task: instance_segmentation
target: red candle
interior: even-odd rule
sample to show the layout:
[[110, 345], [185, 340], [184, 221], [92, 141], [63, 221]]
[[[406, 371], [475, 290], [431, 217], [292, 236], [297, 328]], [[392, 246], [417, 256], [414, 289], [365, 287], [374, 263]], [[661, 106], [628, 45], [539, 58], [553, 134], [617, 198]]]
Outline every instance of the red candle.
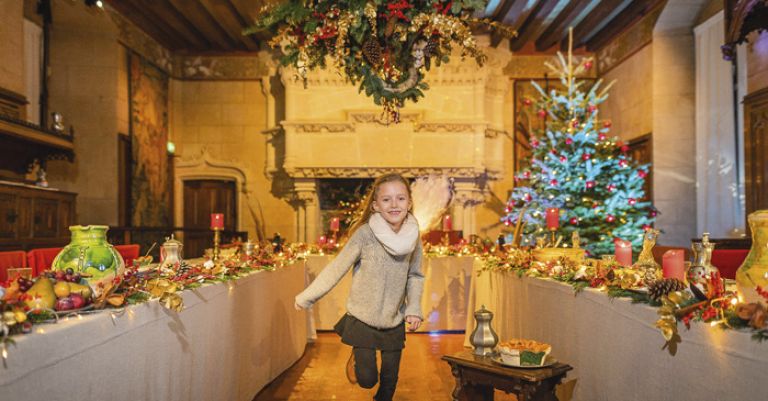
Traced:
[[335, 217], [331, 219], [330, 224], [330, 231], [337, 232], [339, 231], [340, 223], [340, 222], [339, 218]]
[[546, 211], [546, 221], [547, 229], [552, 230], [557, 230], [559, 226], [559, 208], [547, 208]]
[[632, 247], [631, 242], [618, 239], [615, 242], [615, 255], [616, 261], [620, 264], [624, 266], [632, 266]]
[[663, 277], [666, 278], [675, 278], [681, 281], [685, 281], [684, 251], [681, 249], [674, 249], [666, 251], [663, 255], [662, 261]]
[[443, 231], [447, 232], [452, 231], [452, 225], [451, 216], [449, 215], [445, 215], [442, 222], [442, 231]]
[[211, 229], [223, 229], [224, 227], [224, 215], [221, 213], [214, 213], [212, 214], [211, 215]]

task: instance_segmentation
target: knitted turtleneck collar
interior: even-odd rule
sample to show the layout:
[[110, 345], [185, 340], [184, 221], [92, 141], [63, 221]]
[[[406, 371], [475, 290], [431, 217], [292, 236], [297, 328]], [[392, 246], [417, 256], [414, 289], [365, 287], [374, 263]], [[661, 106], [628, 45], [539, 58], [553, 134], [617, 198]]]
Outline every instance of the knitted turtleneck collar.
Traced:
[[380, 213], [375, 213], [371, 215], [368, 223], [375, 237], [382, 245], [388, 253], [394, 256], [400, 256], [409, 254], [415, 249], [419, 236], [419, 228], [417, 220], [413, 215], [409, 213], [403, 222], [399, 231], [396, 234], [391, 227], [381, 215]]

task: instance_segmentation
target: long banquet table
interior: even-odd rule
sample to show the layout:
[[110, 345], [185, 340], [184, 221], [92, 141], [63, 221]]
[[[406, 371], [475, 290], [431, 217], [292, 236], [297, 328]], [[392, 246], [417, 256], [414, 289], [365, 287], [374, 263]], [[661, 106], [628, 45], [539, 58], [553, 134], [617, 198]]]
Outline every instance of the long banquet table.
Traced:
[[[604, 293], [589, 288], [575, 296], [572, 286], [557, 281], [517, 276], [513, 273], [484, 272], [478, 276], [474, 273], [470, 291], [469, 310], [484, 304], [494, 315], [492, 326], [502, 340], [513, 338], [530, 338], [551, 344], [554, 357], [575, 367], [568, 378], [578, 378], [573, 399], [586, 401], [709, 400], [715, 401], [768, 400], [768, 387], [765, 382], [768, 365], [768, 344], [755, 342], [749, 332], [727, 331], [702, 323], [692, 323], [690, 331], [679, 323], [678, 328], [682, 340], [674, 356], [662, 348], [666, 342], [654, 324], [658, 317], [656, 309], [646, 305], [633, 304], [628, 299], [611, 299]], [[467, 320], [467, 327], [474, 325], [471, 315]], [[470, 328], [464, 345], [469, 346]], [[482, 266], [475, 262], [475, 272]]]
[[67, 321], [36, 326], [38, 332], [16, 337], [16, 346], [10, 346], [7, 366], [0, 367], [0, 399], [32, 401], [71, 400], [159, 400], [233, 400], [250, 401], [263, 387], [298, 360], [304, 351], [307, 340], [306, 314], [293, 309], [293, 296], [304, 288], [305, 274], [303, 261], [274, 271], [261, 271], [231, 282], [213, 284], [183, 292], [184, 308], [180, 313], [167, 310], [154, 301], [127, 307], [125, 313], [113, 316], [108, 312], [87, 315]]
[[[421, 305], [426, 320], [419, 331], [464, 331], [467, 314], [467, 301], [474, 257], [458, 256], [431, 256], [422, 258], [422, 271], [425, 277], [424, 288]], [[335, 288], [313, 305], [311, 313], [312, 320], [310, 324], [317, 330], [332, 330], [334, 325], [346, 311], [346, 301], [350, 290], [352, 274], [350, 270]], [[309, 255], [307, 259], [307, 274], [308, 283], [315, 279], [320, 272], [335, 256], [331, 255]]]

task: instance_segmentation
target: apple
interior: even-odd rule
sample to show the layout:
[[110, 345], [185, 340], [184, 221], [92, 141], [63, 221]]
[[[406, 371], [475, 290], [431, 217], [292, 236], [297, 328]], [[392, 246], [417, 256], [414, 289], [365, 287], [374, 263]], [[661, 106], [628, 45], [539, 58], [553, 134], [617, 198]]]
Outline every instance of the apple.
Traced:
[[56, 301], [55, 308], [58, 311], [63, 311], [72, 310], [74, 306], [71, 297], [64, 297], [66, 298], [61, 298]]
[[85, 304], [85, 299], [79, 294], [71, 294], [70, 296], [71, 302], [72, 300], [73, 309], [77, 309], [81, 308], [86, 305]]

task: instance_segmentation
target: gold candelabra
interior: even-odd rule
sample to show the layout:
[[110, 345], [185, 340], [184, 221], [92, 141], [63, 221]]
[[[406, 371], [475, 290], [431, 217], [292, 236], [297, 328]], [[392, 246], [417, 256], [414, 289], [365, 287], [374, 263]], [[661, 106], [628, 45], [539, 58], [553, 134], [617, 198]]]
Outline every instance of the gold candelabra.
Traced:
[[219, 262], [220, 254], [220, 234], [221, 228], [215, 227], [214, 229], [213, 227], [214, 233], [214, 245], [212, 259], [214, 263], [218, 263]]

